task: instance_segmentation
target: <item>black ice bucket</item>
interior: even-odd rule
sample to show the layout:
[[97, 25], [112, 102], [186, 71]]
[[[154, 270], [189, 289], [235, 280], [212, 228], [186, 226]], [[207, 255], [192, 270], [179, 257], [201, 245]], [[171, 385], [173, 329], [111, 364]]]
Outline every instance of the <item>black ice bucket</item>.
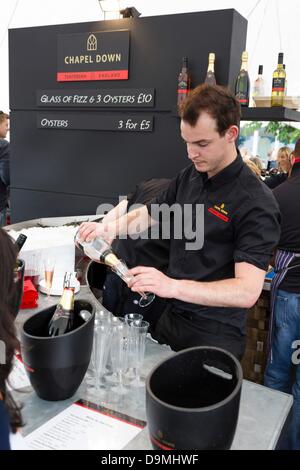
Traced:
[[182, 351], [164, 360], [153, 369], [147, 378], [146, 389], [146, 408], [148, 427], [153, 448], [159, 450], [219, 450], [230, 449], [234, 436], [238, 419], [242, 381], [242, 369], [238, 360], [230, 353], [220, 348], [208, 347], [194, 347]]
[[[52, 306], [38, 313], [29, 319], [24, 323], [21, 335], [21, 351], [24, 364], [32, 386], [39, 397], [45, 400], [55, 401], [64, 400], [74, 395], [81, 383], [84, 377], [89, 364], [92, 350], [94, 323], [94, 308], [91, 303], [83, 300], [75, 300], [74, 307], [74, 329], [68, 333], [60, 336], [48, 337], [48, 328], [49, 322], [55, 310], [56, 306]], [[88, 310], [93, 314], [86, 322], [78, 315], [81, 310]]]

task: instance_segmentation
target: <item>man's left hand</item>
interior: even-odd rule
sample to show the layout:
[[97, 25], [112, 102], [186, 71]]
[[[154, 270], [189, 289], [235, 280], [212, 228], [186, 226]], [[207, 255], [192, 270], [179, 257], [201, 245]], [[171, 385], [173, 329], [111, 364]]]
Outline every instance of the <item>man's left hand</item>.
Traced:
[[174, 298], [175, 296], [178, 281], [167, 276], [155, 268], [149, 267], [138, 266], [130, 270], [129, 273], [134, 276], [133, 280], [128, 284], [132, 291], [136, 292], [141, 291], [154, 293], [155, 294], [162, 298]]

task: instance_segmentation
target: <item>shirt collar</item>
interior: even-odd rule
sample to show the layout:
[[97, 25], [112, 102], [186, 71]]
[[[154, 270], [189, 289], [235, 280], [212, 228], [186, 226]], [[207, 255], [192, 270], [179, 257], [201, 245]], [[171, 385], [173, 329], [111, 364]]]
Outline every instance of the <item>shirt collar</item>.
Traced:
[[238, 149], [237, 150], [237, 156], [234, 161], [217, 174], [210, 178], [209, 179], [207, 173], [199, 173], [202, 177], [203, 183], [210, 185], [214, 189], [222, 186], [228, 182], [233, 180], [240, 172], [243, 168], [244, 164], [243, 160]]

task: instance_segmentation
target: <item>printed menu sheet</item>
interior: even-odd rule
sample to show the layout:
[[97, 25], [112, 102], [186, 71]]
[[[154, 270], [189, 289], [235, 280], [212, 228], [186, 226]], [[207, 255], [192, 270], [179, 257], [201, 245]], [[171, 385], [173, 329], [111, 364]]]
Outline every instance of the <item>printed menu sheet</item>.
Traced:
[[7, 386], [9, 390], [18, 390], [26, 387], [31, 386], [29, 379], [26, 373], [24, 365], [20, 354], [15, 354], [12, 371], [11, 372], [8, 379]]
[[29, 449], [36, 450], [120, 450], [138, 434], [145, 427], [146, 422], [131, 417], [92, 403], [84, 400], [79, 400], [24, 438]]

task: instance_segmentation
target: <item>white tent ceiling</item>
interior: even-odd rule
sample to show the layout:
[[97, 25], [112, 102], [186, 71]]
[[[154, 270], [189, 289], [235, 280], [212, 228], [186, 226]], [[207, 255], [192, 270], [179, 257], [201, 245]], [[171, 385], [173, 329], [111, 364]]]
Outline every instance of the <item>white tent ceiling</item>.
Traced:
[[[247, 48], [250, 60], [250, 76], [253, 81], [256, 77], [259, 63], [264, 65], [264, 74], [268, 91], [270, 91], [272, 78], [272, 72], [276, 65], [278, 52], [284, 52], [288, 81], [288, 95], [300, 95], [299, 65], [300, 67], [299, 48], [300, 43], [299, 34], [300, 2], [293, 0], [286, 0], [282, 3], [278, 0], [248, 0], [247, 2], [223, 0], [211, 0], [207, 2], [199, 0], [146, 0], [120, 0], [121, 7], [134, 6], [145, 16], [234, 8], [249, 21], [248, 25]], [[1, 75], [0, 98], [0, 109], [8, 110], [9, 106], [8, 91], [8, 44], [7, 33], [8, 27], [13, 28], [55, 24], [83, 22], [103, 19], [103, 14], [100, 9], [98, 0], [0, 0], [0, 51]], [[218, 31], [211, 31], [212, 36]]]

